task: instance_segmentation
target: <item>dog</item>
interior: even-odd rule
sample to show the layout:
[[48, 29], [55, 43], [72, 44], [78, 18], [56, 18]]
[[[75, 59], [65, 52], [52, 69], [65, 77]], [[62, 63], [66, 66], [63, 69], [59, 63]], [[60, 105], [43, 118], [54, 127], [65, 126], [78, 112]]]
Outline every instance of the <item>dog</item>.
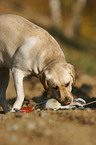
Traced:
[[64, 54], [56, 40], [45, 30], [22, 17], [17, 15], [9, 14], [5, 14], [7, 15], [0, 15], [0, 104], [3, 108], [5, 112], [5, 113], [10, 111], [6, 101], [6, 90], [8, 85], [9, 79], [9, 71], [11, 68], [13, 77], [16, 93], [16, 100], [11, 110], [11, 112], [15, 112], [16, 109], [20, 109], [24, 100], [23, 82], [23, 78], [31, 74], [39, 78], [41, 82], [46, 90], [50, 89], [52, 91], [54, 98], [64, 105], [68, 104], [68, 103], [72, 102], [73, 98], [72, 93], [71, 95], [72, 85], [74, 83], [75, 75], [75, 71], [73, 65], [69, 64], [66, 60]]

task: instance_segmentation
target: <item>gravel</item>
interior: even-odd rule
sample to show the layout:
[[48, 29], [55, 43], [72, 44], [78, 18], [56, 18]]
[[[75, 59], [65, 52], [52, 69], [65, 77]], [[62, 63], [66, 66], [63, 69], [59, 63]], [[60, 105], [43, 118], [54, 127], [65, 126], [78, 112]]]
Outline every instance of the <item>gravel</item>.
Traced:
[[1, 119], [6, 120], [9, 118], [6, 116], [5, 116]]
[[37, 128], [36, 124], [31, 122], [27, 124], [27, 129], [34, 130], [38, 129]]
[[16, 123], [16, 125], [8, 126], [7, 129], [9, 131], [16, 131], [20, 128], [19, 127]]
[[14, 134], [15, 135], [11, 135], [11, 141], [13, 141], [14, 142], [18, 140], [18, 136]]
[[44, 135], [47, 136], [51, 136], [52, 135], [52, 131], [50, 129], [46, 129], [44, 132]]

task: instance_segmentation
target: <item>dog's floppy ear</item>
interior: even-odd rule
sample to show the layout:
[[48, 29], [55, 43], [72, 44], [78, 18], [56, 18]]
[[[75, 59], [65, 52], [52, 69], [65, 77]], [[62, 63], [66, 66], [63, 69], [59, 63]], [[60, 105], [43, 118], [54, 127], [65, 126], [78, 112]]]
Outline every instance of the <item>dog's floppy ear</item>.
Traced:
[[70, 71], [70, 75], [72, 76], [73, 80], [73, 85], [75, 85], [76, 84], [75, 79], [75, 70], [73, 65], [69, 64], [68, 63], [68, 67]]

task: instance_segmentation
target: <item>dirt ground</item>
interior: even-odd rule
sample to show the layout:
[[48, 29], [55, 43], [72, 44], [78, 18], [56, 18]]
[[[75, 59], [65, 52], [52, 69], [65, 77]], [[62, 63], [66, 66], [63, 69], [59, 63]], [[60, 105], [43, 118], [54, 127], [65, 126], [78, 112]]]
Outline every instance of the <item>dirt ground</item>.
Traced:
[[[96, 145], [96, 104], [92, 105], [91, 105], [83, 110], [77, 110], [79, 109], [71, 110], [60, 110], [56, 111], [50, 110], [36, 110], [30, 113], [10, 113], [4, 114], [4, 113], [1, 107], [0, 108], [0, 145], [39, 145], [92, 145]], [[1, 0], [0, 3], [0, 14], [9, 14], [7, 13], [17, 14], [23, 16], [28, 19], [47, 28], [51, 28], [52, 21], [49, 21], [49, 17], [45, 16], [48, 10], [48, 6], [41, 3], [44, 0], [34, 0], [36, 1], [29, 0], [25, 1], [15, 0]], [[85, 74], [80, 73], [76, 73], [76, 85], [73, 89], [73, 93], [74, 97], [80, 97], [86, 100], [86, 102], [93, 101], [91, 100], [96, 100], [96, 76], [89, 76]], [[38, 79], [30, 77], [30, 78], [25, 79], [24, 83], [25, 95], [25, 100], [23, 106], [29, 105], [32, 106], [36, 104], [41, 102], [41, 100], [45, 100], [47, 95], [48, 96], [50, 97], [50, 93], [49, 95], [44, 92], [44, 90]], [[13, 82], [12, 75], [10, 75], [10, 80], [9, 85], [7, 91], [7, 101], [10, 108], [11, 108], [15, 100], [16, 96]], [[85, 61], [85, 65], [90, 63], [91, 61], [84, 59]], [[86, 21], [84, 29], [88, 26]], [[87, 54], [86, 52], [83, 57], [86, 58]], [[78, 56], [78, 53], [72, 57]], [[80, 63], [81, 61], [82, 57], [81, 57], [79, 61]], [[42, 15], [36, 12], [41, 12]], [[40, 2], [42, 6], [41, 8], [40, 6]], [[88, 21], [92, 23], [92, 20]], [[94, 28], [93, 30], [94, 34], [95, 34]], [[94, 63], [92, 62], [94, 66], [92, 67], [95, 67]], [[96, 54], [95, 51], [92, 53]], [[37, 7], [37, 9], [34, 8]], [[88, 33], [85, 34], [88, 35]], [[72, 62], [71, 59], [70, 62]], [[77, 64], [78, 66], [78, 61]]]
[[[89, 106], [89, 107], [82, 110], [74, 109], [76, 110], [60, 110], [56, 111], [50, 110], [36, 110], [30, 113], [12, 113], [4, 114], [1, 107], [0, 110], [0, 141], [0, 145], [11, 145], [15, 144], [18, 145], [31, 144], [38, 145], [36, 144], [43, 145], [82, 145], [96, 145], [96, 104], [93, 106]], [[88, 100], [93, 99], [90, 97], [95, 97], [96, 91], [96, 77], [90, 77], [86, 75], [80, 75], [76, 80], [77, 83], [75, 88], [73, 90], [74, 97], [81, 97], [85, 99], [88, 103]], [[30, 77], [30, 78], [25, 79], [24, 84], [25, 94], [26, 98], [23, 105], [24, 106], [28, 105], [33, 106], [33, 104], [40, 102], [42, 94], [45, 100], [46, 96], [44, 92], [44, 90], [38, 79]], [[10, 82], [7, 91], [7, 98], [8, 104], [11, 108], [15, 98], [15, 93], [12, 76], [11, 77]], [[93, 108], [88, 108], [91, 107]]]

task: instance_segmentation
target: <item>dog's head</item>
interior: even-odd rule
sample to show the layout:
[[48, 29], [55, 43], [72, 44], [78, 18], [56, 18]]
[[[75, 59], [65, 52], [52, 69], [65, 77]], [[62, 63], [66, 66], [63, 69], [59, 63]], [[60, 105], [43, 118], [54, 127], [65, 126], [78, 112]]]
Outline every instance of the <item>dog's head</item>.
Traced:
[[72, 87], [73, 82], [74, 84], [75, 78], [75, 74], [74, 67], [70, 64], [58, 63], [56, 64], [50, 68], [46, 69], [45, 73], [44, 71], [43, 84], [45, 89], [49, 89], [48, 88], [52, 91], [54, 98], [58, 100], [60, 103], [64, 105], [65, 103], [65, 105], [71, 103], [73, 101], [73, 97], [71, 93]]

